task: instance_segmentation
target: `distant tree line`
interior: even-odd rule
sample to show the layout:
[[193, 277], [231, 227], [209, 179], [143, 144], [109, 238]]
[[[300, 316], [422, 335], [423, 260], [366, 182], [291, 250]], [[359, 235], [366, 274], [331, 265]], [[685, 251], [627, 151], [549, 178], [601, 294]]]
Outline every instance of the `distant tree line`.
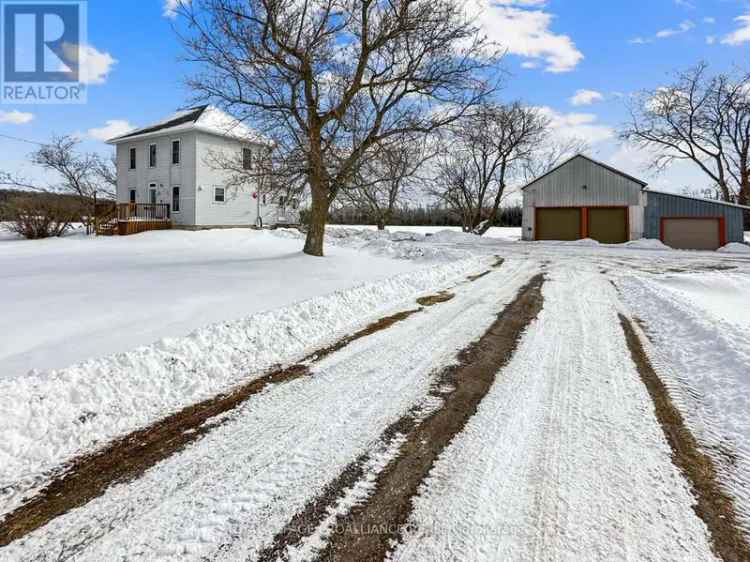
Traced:
[[[398, 208], [394, 210], [387, 225], [395, 227], [407, 226], [463, 227], [462, 218], [453, 210], [447, 207], [436, 205], [415, 205]], [[379, 225], [378, 215], [373, 213], [367, 208], [352, 206], [341, 206], [331, 210], [329, 214], [329, 224], [368, 225]], [[512, 227], [521, 227], [522, 209], [521, 204], [514, 204], [503, 207], [498, 210], [495, 222], [495, 226]], [[306, 225], [309, 215], [309, 209], [304, 207], [301, 211], [301, 220]], [[489, 217], [493, 211], [492, 207], [486, 207], [482, 213], [482, 217]]]

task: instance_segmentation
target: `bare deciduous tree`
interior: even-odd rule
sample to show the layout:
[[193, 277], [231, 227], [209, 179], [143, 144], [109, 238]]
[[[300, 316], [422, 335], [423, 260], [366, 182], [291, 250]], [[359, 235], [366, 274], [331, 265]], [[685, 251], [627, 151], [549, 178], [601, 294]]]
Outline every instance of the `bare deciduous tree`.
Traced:
[[711, 179], [724, 201], [750, 204], [750, 73], [709, 75], [707, 63], [701, 63], [691, 69], [678, 73], [673, 84], [641, 93], [631, 108], [631, 121], [620, 131], [621, 138], [653, 153], [649, 166], [658, 171], [663, 170], [675, 161], [683, 160], [693, 162]]
[[523, 162], [523, 171], [524, 183], [528, 183], [537, 178], [547, 173], [564, 162], [566, 160], [578, 154], [586, 153], [589, 149], [589, 145], [586, 140], [574, 137], [563, 137], [555, 139], [547, 139], [535, 150], [533, 156]]
[[247, 121], [274, 140], [279, 151], [289, 156], [284, 163], [303, 174], [310, 191], [310, 220], [304, 252], [321, 257], [328, 209], [342, 187], [349, 184], [361, 158], [372, 147], [392, 137], [405, 134], [428, 133], [451, 123], [486, 96], [490, 89], [480, 75], [498, 60], [460, 3], [453, 0], [392, 0], [386, 3], [373, 0], [195, 0], [178, 8], [189, 28], [182, 38], [188, 54], [187, 58], [202, 65], [203, 70], [187, 82], [200, 99], [213, 101], [243, 121]]
[[[215, 170], [223, 172], [224, 184], [230, 192], [230, 197], [252, 187], [256, 190], [255, 196], [261, 200], [272, 200], [282, 198], [286, 201], [293, 200], [300, 200], [304, 192], [305, 178], [299, 171], [299, 166], [289, 164], [293, 159], [287, 154], [281, 154], [272, 143], [266, 142], [247, 146], [251, 151], [250, 162], [247, 162], [244, 150], [233, 153], [224, 150], [216, 151], [209, 151], [203, 162]], [[258, 226], [263, 226], [260, 217]]]
[[542, 143], [549, 127], [549, 121], [539, 111], [516, 102], [509, 105], [485, 103], [456, 123], [444, 139], [445, 151], [437, 158], [436, 175], [430, 192], [460, 216], [464, 231], [472, 231], [482, 235], [493, 225], [511, 177], [519, 177]]
[[50, 193], [57, 193], [74, 196], [78, 199], [81, 208], [80, 215], [88, 229], [93, 220], [93, 204], [95, 197], [113, 198], [116, 191], [116, 165], [113, 157], [105, 158], [96, 153], [79, 152], [78, 147], [81, 141], [71, 136], [56, 136], [47, 144], [43, 145], [29, 156], [30, 161], [45, 171], [54, 173], [56, 181], [44, 184], [5, 172], [0, 172], [0, 184], [19, 189]]
[[345, 200], [356, 208], [363, 210], [373, 218], [379, 230], [383, 230], [391, 222], [394, 212], [411, 194], [418, 171], [432, 155], [426, 148], [424, 143], [418, 139], [402, 136], [390, 140], [386, 143], [380, 143], [371, 148], [361, 161], [354, 176], [353, 185], [345, 191]]

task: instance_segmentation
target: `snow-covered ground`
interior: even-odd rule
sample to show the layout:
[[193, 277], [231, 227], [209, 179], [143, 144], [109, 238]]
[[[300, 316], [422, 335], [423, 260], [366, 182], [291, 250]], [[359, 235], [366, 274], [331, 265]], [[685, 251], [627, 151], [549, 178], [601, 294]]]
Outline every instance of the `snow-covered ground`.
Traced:
[[[617, 312], [640, 319], [650, 338], [646, 350], [702, 447], [719, 463], [723, 485], [735, 499], [744, 524], [750, 523], [750, 343], [747, 299], [750, 292], [750, 256], [744, 253], [678, 252], [650, 240], [609, 247], [589, 241], [566, 243], [519, 243], [520, 229], [499, 229], [483, 239], [455, 230], [395, 227], [388, 233], [334, 226], [324, 260], [300, 255], [300, 233], [236, 231], [150, 233], [126, 238], [71, 238], [38, 242], [0, 241], [0, 305], [8, 310], [9, 338], [0, 340], [0, 367], [10, 375], [0, 382], [0, 518], [43, 484], [48, 471], [71, 457], [257, 375], [271, 364], [291, 362], [388, 313], [414, 307], [415, 297], [450, 287], [457, 297], [346, 346], [312, 367], [312, 375], [268, 388], [230, 413], [226, 422], [132, 482], [113, 485], [106, 493], [0, 550], [0, 559], [153, 560], [252, 559], [293, 517], [351, 462], [368, 452], [372, 461], [357, 492], [364, 501], [374, 478], [399, 448], [379, 441], [383, 429], [414, 407], [437, 407], [429, 393], [435, 374], [455, 360], [456, 352], [478, 338], [531, 275], [545, 271], [544, 307], [472, 420], [443, 453], [414, 501], [413, 529], [393, 551], [396, 560], [714, 560], [706, 527], [695, 513], [688, 483], [671, 461], [670, 450], [626, 347]], [[464, 276], [486, 270], [498, 255], [506, 260], [502, 267], [470, 284]], [[57, 369], [19, 376], [31, 367]], [[302, 549], [294, 555], [303, 560], [316, 551]], [[324, 532], [311, 542], [326, 544]]]
[[619, 322], [616, 290], [592, 263], [575, 269], [552, 267], [543, 290], [544, 308], [527, 333], [517, 351], [462, 434], [446, 449], [423, 487], [404, 541], [397, 549], [392, 560], [403, 561], [592, 560], [713, 560], [705, 527], [691, 509], [694, 501], [682, 475], [671, 461], [671, 451], [652, 410], [644, 407], [650, 399], [632, 362]]
[[414, 270], [420, 265], [412, 261], [387, 259], [349, 247], [330, 246], [323, 261], [301, 254], [301, 240], [265, 231], [235, 229], [197, 232], [177, 231], [158, 231], [127, 237], [88, 237], [80, 235], [36, 241], [7, 239], [0, 242], [0, 305], [3, 336], [0, 340], [0, 379], [22, 375], [33, 369], [60, 368], [88, 358], [104, 356], [156, 341], [161, 338], [185, 335], [194, 329], [215, 322], [238, 319], [258, 311], [269, 310], [359, 284]]
[[[229, 561], [245, 560], [270, 542], [276, 532], [339, 472], [365, 452], [378, 448], [381, 432], [417, 404], [427, 401], [434, 371], [454, 361], [455, 352], [487, 330], [497, 312], [540, 267], [531, 260], [513, 260], [496, 273], [459, 288], [455, 300], [418, 314], [386, 331], [358, 341], [313, 367], [313, 377], [304, 377], [253, 398], [232, 414], [232, 418], [193, 446], [155, 467], [135, 483], [113, 486], [106, 495], [60, 517], [42, 529], [0, 551], [0, 556], [45, 560], [60, 552], [77, 553], [76, 560], [198, 560], [213, 553], [224, 543], [232, 546], [221, 558]], [[99, 521], [94, 529], [91, 520]]]
[[[461, 227], [423, 226], [392, 226], [387, 229], [392, 232], [408, 232], [420, 234], [433, 234], [445, 231], [462, 233]], [[519, 241], [523, 230], [519, 227], [492, 227], [484, 236], [488, 238], [509, 241]], [[377, 230], [377, 226], [369, 225], [364, 226], [344, 225], [330, 225], [329, 228], [334, 229], [340, 228], [366, 230]]]
[[697, 273], [670, 273], [662, 276], [647, 273], [623, 275], [617, 282], [625, 301], [636, 316], [643, 320], [652, 342], [648, 350], [660, 377], [665, 383], [693, 432], [717, 464], [732, 495], [737, 501], [737, 507], [746, 531], [750, 533], [750, 396], [750, 275], [747, 270], [709, 271]]

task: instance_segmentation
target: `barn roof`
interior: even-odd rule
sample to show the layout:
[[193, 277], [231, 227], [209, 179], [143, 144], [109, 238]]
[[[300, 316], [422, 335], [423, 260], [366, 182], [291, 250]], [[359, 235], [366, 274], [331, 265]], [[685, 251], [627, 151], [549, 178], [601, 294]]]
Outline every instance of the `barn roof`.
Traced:
[[688, 195], [670, 192], [651, 189], [650, 188], [644, 191], [647, 193], [652, 193], [667, 196], [698, 201], [706, 203], [733, 207], [746, 210], [750, 210], [750, 206], [741, 205], [739, 204], [712, 199], [692, 196]]
[[523, 190], [544, 178], [552, 174], [569, 163], [578, 158], [582, 158], [613, 173], [623, 177], [640, 185], [645, 188], [648, 183], [629, 175], [606, 164], [589, 157], [583, 154], [577, 154], [550, 170], [546, 173], [536, 178], [521, 188]]

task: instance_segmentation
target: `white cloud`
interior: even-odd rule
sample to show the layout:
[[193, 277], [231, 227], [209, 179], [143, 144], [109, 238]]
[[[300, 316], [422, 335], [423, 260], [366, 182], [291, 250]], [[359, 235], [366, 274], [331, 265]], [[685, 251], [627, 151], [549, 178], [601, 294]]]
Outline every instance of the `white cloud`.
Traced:
[[127, 120], [107, 120], [103, 127], [87, 129], [86, 135], [92, 138], [103, 141], [122, 135], [134, 129], [134, 128]]
[[5, 111], [0, 110], [0, 123], [14, 124], [18, 125], [28, 123], [34, 119], [34, 114], [26, 112], [21, 112], [17, 110]]
[[646, 39], [642, 37], [639, 36], [628, 40], [629, 43], [634, 44], [644, 44], [649, 43], [652, 41], [650, 39]]
[[488, 38], [496, 42], [509, 53], [532, 59], [540, 59], [546, 62], [545, 71], [556, 73], [571, 71], [584, 57], [569, 36], [552, 32], [550, 28], [554, 15], [538, 9], [522, 9], [528, 7], [542, 7], [545, 3], [538, 0], [479, 0], [477, 18]]
[[542, 106], [537, 109], [545, 116], [549, 119], [553, 135], [560, 139], [580, 139], [585, 141], [591, 145], [614, 138], [615, 134], [614, 128], [598, 123], [598, 118], [595, 114], [587, 113], [564, 113], [558, 112], [547, 106]]
[[695, 23], [689, 20], [685, 20], [676, 28], [668, 28], [660, 31], [656, 33], [656, 38], [665, 38], [680, 34], [685, 33], [689, 31], [695, 27]]
[[712, 35], [710, 35], [706, 37], [706, 44], [711, 45], [715, 44], [716, 40], [716, 37]]
[[570, 103], [575, 106], [590, 105], [595, 102], [603, 100], [604, 96], [600, 92], [593, 90], [583, 89], [579, 89], [574, 96], [569, 99]]
[[711, 25], [716, 23], [716, 18], [712, 17], [705, 17], [704, 19], [703, 17], [703, 22], [707, 24]]
[[191, 0], [164, 0], [163, 5], [163, 16], [170, 18], [175, 18], [177, 14], [177, 9], [181, 4], [185, 5], [189, 4]]
[[534, 69], [539, 67], [539, 63], [536, 61], [525, 61], [521, 63], [521, 67], [525, 69]]
[[724, 44], [735, 45], [733, 46], [740, 45], [746, 42], [750, 41], [750, 13], [738, 17], [734, 20], [739, 23], [740, 27], [738, 29], [724, 37], [721, 42]]
[[[79, 81], [85, 84], [104, 84], [113, 67], [118, 61], [111, 56], [108, 52], [101, 52], [91, 45], [81, 45], [64, 43], [62, 47], [67, 52], [67, 56], [72, 60], [79, 59]], [[61, 68], [65, 69], [64, 64], [61, 64]]]

